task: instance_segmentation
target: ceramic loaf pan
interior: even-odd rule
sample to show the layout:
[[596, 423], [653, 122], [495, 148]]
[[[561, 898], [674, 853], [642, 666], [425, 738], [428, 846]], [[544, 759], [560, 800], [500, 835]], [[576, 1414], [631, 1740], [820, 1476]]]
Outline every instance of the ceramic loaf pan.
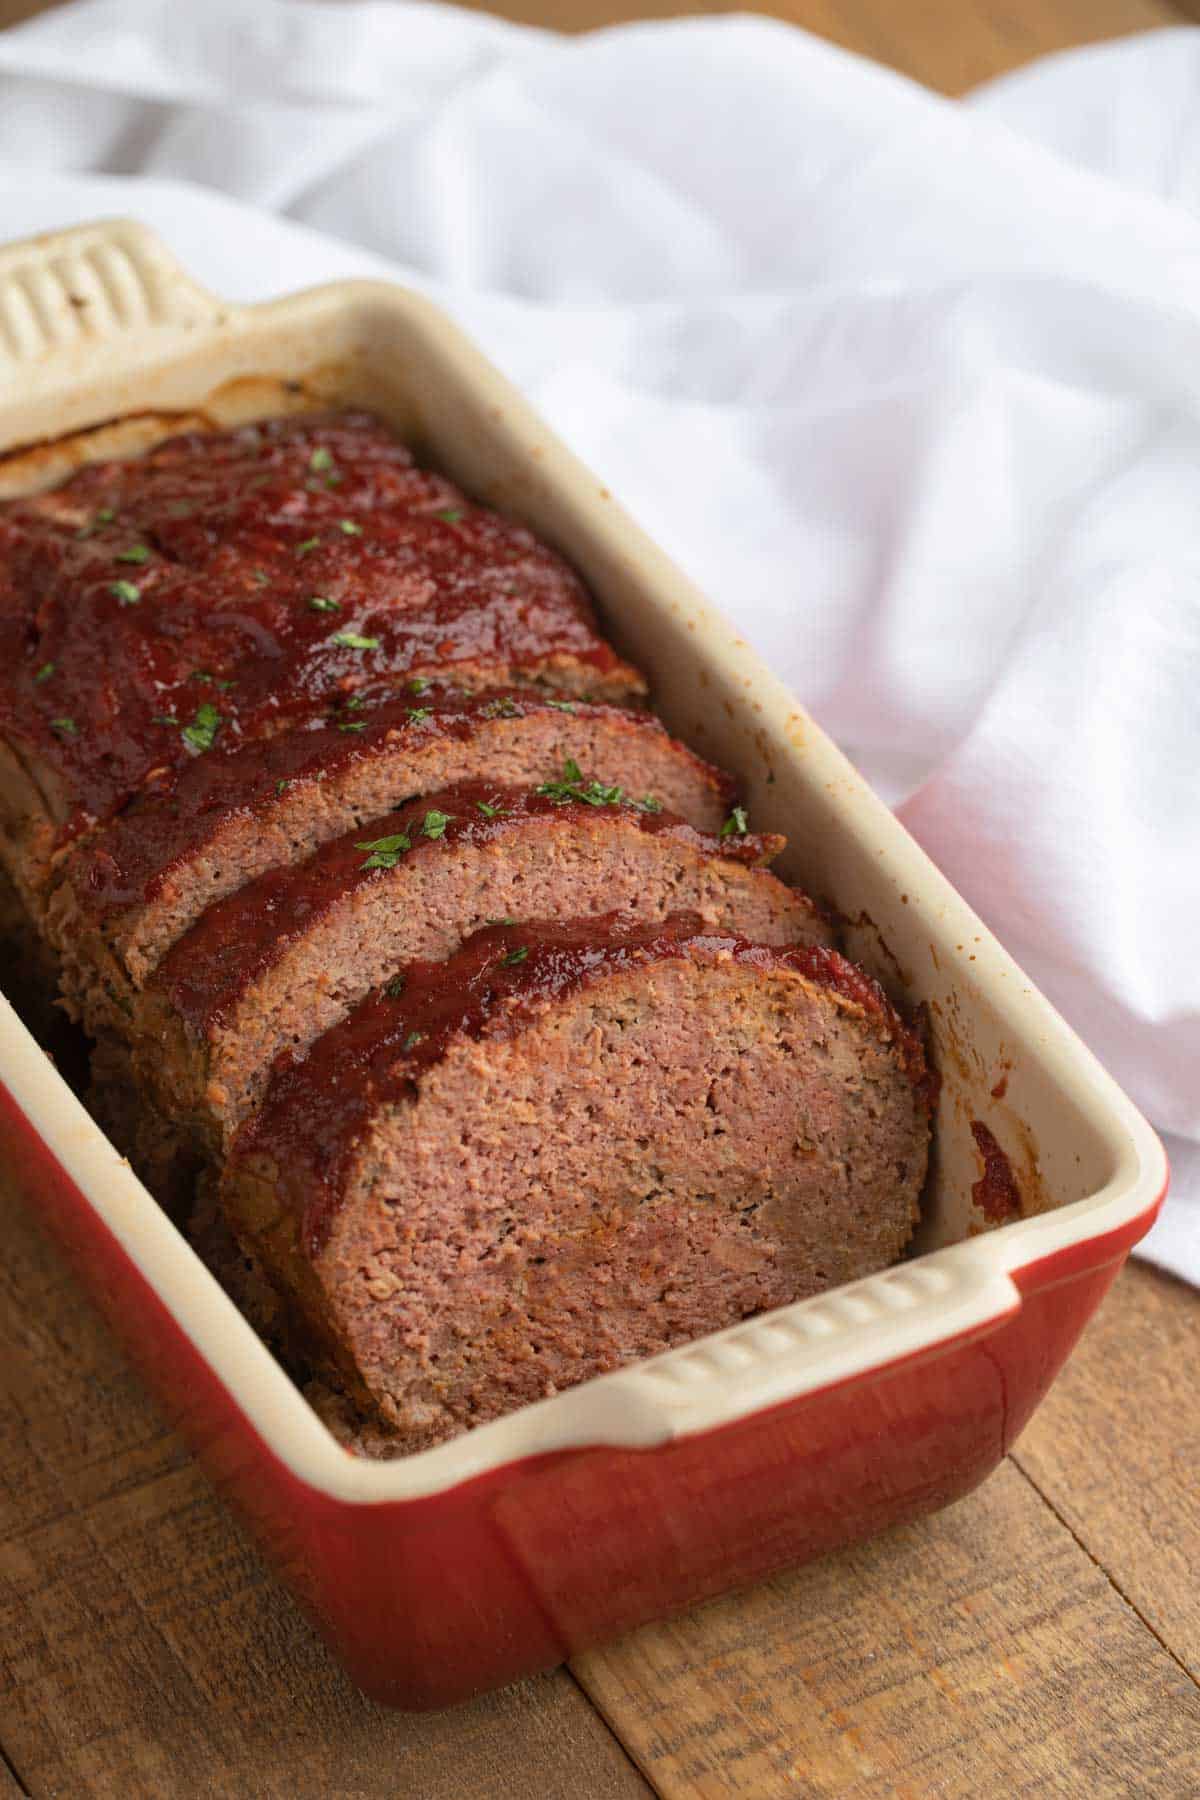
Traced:
[[[788, 692], [456, 330], [427, 301], [386, 284], [342, 283], [251, 308], [229, 306], [194, 286], [155, 238], [133, 223], [105, 222], [0, 249], [0, 491], [12, 493], [59, 478], [78, 458], [127, 451], [195, 412], [223, 422], [275, 411], [297, 381], [307, 397], [372, 405], [470, 492], [522, 518], [568, 556], [591, 584], [616, 647], [646, 670], [669, 728], [742, 779], [756, 828], [789, 834], [783, 869], [855, 919], [851, 947], [890, 988], [928, 1005], [942, 1082], [936, 1162], [915, 1256], [897, 1268], [602, 1378], [398, 1463], [363, 1462], [341, 1449], [3, 1003], [0, 1109], [4, 1174], [54, 1230], [149, 1380], [289, 1579], [356, 1680], [374, 1697], [413, 1708], [442, 1706], [549, 1665], [599, 1640], [956, 1499], [987, 1475], [1017, 1436], [1163, 1197], [1166, 1159], [1146, 1123]], [[981, 1125], [1008, 1156], [1027, 1215], [990, 1230], [979, 1135]]]

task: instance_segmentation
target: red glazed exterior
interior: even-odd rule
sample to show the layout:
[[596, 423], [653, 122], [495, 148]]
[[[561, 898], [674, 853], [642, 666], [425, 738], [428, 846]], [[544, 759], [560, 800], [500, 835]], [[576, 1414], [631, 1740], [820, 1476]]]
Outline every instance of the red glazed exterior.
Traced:
[[0, 1087], [0, 1147], [5, 1175], [57, 1237], [83, 1283], [218, 1487], [240, 1512], [354, 1680], [373, 1699], [414, 1710], [444, 1707], [542, 1669], [623, 1632], [940, 1507], [967, 1494], [995, 1468], [1042, 1398], [1136, 1242], [1157, 1216], [1162, 1197], [1123, 1228], [1071, 1246], [1012, 1273], [1022, 1302], [991, 1325], [713, 1430], [650, 1449], [580, 1448], [522, 1459], [429, 1497], [369, 1506], [338, 1499], [305, 1484], [273, 1453], [4, 1088]]

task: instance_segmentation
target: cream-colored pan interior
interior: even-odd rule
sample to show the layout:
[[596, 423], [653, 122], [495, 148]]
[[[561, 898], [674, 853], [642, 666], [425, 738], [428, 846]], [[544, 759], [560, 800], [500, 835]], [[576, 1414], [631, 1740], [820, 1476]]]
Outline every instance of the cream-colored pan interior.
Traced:
[[[849, 947], [892, 991], [927, 1007], [942, 1084], [936, 1157], [916, 1259], [895, 1271], [837, 1295], [798, 1306], [533, 1408], [403, 1464], [347, 1469], [314, 1419], [254, 1363], [251, 1398], [273, 1396], [265, 1433], [310, 1479], [365, 1499], [426, 1490], [517, 1453], [592, 1438], [650, 1443], [782, 1398], [1010, 1311], [1017, 1299], [1007, 1272], [1078, 1238], [1113, 1229], [1150, 1205], [1165, 1179], [1161, 1151], [1145, 1123], [788, 692], [457, 332], [427, 302], [382, 284], [342, 284], [253, 309], [230, 308], [194, 287], [150, 234], [119, 221], [0, 251], [0, 496], [56, 481], [82, 458], [132, 453], [181, 424], [242, 420], [321, 400], [371, 405], [473, 494], [522, 518], [563, 551], [587, 577], [616, 646], [649, 673], [656, 706], [673, 731], [741, 779], [755, 826], [788, 834], [782, 871], [831, 901], [852, 924]], [[970, 1122], [984, 1122], [1009, 1156], [1030, 1217], [989, 1234], [971, 1193], [982, 1172]], [[17, 1089], [35, 1088], [39, 1116], [69, 1120], [73, 1144], [95, 1132], [48, 1065], [39, 1070], [24, 1048]], [[183, 1245], [167, 1259], [193, 1305], [224, 1300]], [[153, 1253], [167, 1222], [146, 1223], [144, 1191], [123, 1171], [143, 1210], [130, 1247], [145, 1272], [164, 1273]]]

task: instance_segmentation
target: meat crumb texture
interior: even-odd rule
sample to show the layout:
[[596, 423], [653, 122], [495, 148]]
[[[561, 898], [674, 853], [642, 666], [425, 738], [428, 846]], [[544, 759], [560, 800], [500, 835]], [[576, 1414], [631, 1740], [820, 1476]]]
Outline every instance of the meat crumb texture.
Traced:
[[169, 438], [137, 457], [84, 463], [58, 488], [0, 505], [0, 931], [19, 980], [11, 996], [62, 1066], [73, 1061], [93, 1112], [347, 1449], [376, 1458], [412, 1453], [609, 1370], [890, 1265], [906, 1250], [919, 1218], [937, 1088], [919, 1032], [865, 972], [840, 954], [837, 917], [770, 869], [785, 840], [754, 832], [733, 780], [668, 734], [648, 705], [647, 682], [606, 640], [583, 582], [555, 550], [428, 468], [374, 415], [328, 410]]

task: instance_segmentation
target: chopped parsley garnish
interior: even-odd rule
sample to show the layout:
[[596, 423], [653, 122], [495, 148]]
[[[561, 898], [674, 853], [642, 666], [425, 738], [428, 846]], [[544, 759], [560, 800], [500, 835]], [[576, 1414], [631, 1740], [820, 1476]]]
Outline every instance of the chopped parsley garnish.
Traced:
[[734, 835], [745, 835], [749, 832], [748, 816], [746, 810], [740, 806], [735, 806], [721, 828], [719, 836], [723, 838]]
[[100, 526], [111, 523], [116, 519], [116, 510], [109, 508], [102, 508], [95, 513], [90, 521], [81, 527], [75, 535], [79, 538], [86, 538]]
[[276, 783], [274, 792], [277, 796], [281, 795], [291, 786], [291, 781], [286, 778], [281, 778]]
[[574, 705], [566, 701], [550, 700], [546, 703], [550, 708], [574, 715], [576, 710]]
[[505, 813], [507, 809], [500, 805], [480, 801], [475, 803], [478, 811], [487, 819], [492, 819]]
[[110, 584], [110, 591], [118, 600], [122, 606], [126, 606], [138, 604], [141, 598], [141, 591], [135, 583], [127, 580], [119, 580]]
[[499, 717], [511, 717], [517, 715], [518, 709], [514, 701], [508, 695], [487, 704], [482, 710], [482, 716], [489, 719]]
[[205, 702], [198, 709], [192, 722], [183, 728], [182, 737], [189, 747], [197, 752], [203, 752], [211, 748], [221, 724], [221, 715], [211, 703]]
[[296, 545], [295, 553], [299, 556], [303, 556], [316, 549], [320, 546], [321, 541], [319, 536], [314, 536], [302, 541]]
[[376, 637], [368, 637], [349, 631], [343, 631], [333, 635], [331, 642], [342, 647], [363, 651], [375, 649], [379, 646], [380, 640]]
[[188, 679], [202, 683], [214, 685], [221, 691], [229, 691], [236, 685], [232, 679], [218, 678], [210, 670], [198, 669], [191, 672]]
[[411, 849], [411, 840], [405, 832], [385, 836], [375, 840], [356, 842], [355, 847], [370, 852], [361, 866], [361, 870], [394, 868], [403, 853]]
[[314, 595], [307, 602], [309, 609], [319, 613], [333, 613], [341, 610], [340, 603], [332, 598]]
[[422, 835], [433, 840], [443, 838], [447, 824], [453, 821], [454, 815], [449, 815], [435, 809], [430, 809], [425, 816], [422, 827]]
[[401, 997], [406, 987], [406, 977], [402, 974], [393, 977], [385, 986], [384, 992], [387, 997], [395, 999]]
[[437, 511], [434, 515], [438, 520], [450, 524], [454, 524], [460, 522], [464, 516], [463, 510], [459, 508], [447, 508]]
[[366, 721], [362, 720], [339, 722], [338, 729], [343, 732], [360, 732], [366, 730]]
[[153, 722], [170, 726], [175, 729], [179, 724], [178, 717], [174, 715], [153, 715]]
[[660, 813], [664, 810], [662, 802], [652, 795], [647, 794], [631, 802], [637, 809], [650, 813]]
[[422, 723], [432, 715], [432, 709], [427, 707], [407, 707], [406, 712], [407, 717], [416, 724]]
[[426, 678], [418, 676], [409, 680], [407, 684], [409, 691], [415, 695], [419, 695], [425, 692], [431, 685], [430, 681]]
[[45, 663], [38, 668], [33, 677], [33, 681], [40, 684], [49, 679], [54, 673], [57, 665], [52, 661]]
[[502, 959], [502, 966], [509, 967], [518, 965], [526, 959], [529, 953], [529, 946], [521, 946], [506, 954]]
[[137, 544], [115, 553], [115, 559], [119, 562], [136, 565], [143, 565], [150, 559], [152, 552], [150, 548], [143, 544]]
[[425, 1034], [417, 1030], [412, 1030], [407, 1035], [404, 1040], [402, 1048], [405, 1053], [409, 1052], [416, 1047], [419, 1043], [423, 1041]]
[[597, 807], [618, 806], [626, 799], [621, 786], [607, 786], [594, 779], [585, 783], [579, 766], [571, 757], [564, 762], [562, 779], [540, 784], [535, 791], [561, 805], [574, 801]]
[[73, 736], [78, 734], [78, 727], [74, 719], [70, 717], [61, 717], [50, 720], [51, 728], [63, 736]]
[[365, 703], [361, 695], [355, 694], [351, 694], [344, 702], [344, 710], [348, 712], [358, 711], [364, 709]]
[[323, 473], [333, 469], [334, 461], [331, 451], [326, 446], [320, 446], [313, 451], [309, 461], [309, 468], [314, 473]]
[[507, 916], [490, 918], [485, 921], [488, 926], [497, 926], [510, 927], [515, 925], [517, 921], [515, 917]]
[[338, 528], [345, 536], [360, 536], [364, 533], [361, 524], [349, 519], [340, 519], [338, 523]]

